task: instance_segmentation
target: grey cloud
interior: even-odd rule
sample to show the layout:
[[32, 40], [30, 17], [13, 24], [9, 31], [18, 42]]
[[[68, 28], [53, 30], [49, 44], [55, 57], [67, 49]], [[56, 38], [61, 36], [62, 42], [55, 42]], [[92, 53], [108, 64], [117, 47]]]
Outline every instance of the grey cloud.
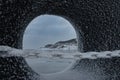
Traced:
[[73, 38], [77, 37], [76, 36], [76, 34], [74, 29], [70, 23], [66, 20], [60, 17], [52, 16], [48, 16], [49, 15], [45, 16], [41, 16], [34, 19], [28, 26], [25, 32], [24, 36], [23, 45], [24, 43], [24, 48], [40, 48], [38, 47], [43, 46], [48, 43], [55, 43], [56, 41], [65, 40]]

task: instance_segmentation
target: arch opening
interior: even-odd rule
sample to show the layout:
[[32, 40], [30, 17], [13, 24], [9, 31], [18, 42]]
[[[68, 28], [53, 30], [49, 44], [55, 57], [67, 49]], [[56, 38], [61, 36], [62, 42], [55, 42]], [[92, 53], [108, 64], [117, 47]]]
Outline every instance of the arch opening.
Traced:
[[[53, 73], [58, 72], [63, 70], [69, 66], [71, 65], [71, 63], [75, 60], [71, 59], [62, 59], [62, 57], [61, 55], [55, 55], [55, 53], [63, 53], [67, 54], [77, 52], [77, 39], [76, 32], [73, 26], [69, 21], [62, 17], [53, 15], [41, 15], [32, 20], [27, 27], [24, 33], [23, 42], [23, 48], [28, 54], [28, 58], [27, 56], [26, 60], [29, 65], [35, 72], [40, 73], [38, 74], [44, 73], [48, 74], [49, 73]], [[51, 54], [49, 53], [54, 54], [51, 59], [47, 59], [43, 57], [41, 58], [40, 59], [41, 55], [40, 57], [41, 52], [42, 54], [46, 53]], [[57, 58], [55, 57], [57, 56]], [[46, 69], [43, 69], [44, 68]]]

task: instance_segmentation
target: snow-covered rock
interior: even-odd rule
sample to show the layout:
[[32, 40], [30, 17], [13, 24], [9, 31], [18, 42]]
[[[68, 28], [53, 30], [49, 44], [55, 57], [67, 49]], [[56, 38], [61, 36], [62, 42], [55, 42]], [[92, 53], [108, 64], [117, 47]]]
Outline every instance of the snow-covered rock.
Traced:
[[49, 44], [45, 45], [44, 49], [45, 48], [52, 49], [59, 50], [57, 49], [64, 50], [77, 50], [77, 40], [75, 39], [71, 39], [69, 40], [56, 42], [55, 44]]

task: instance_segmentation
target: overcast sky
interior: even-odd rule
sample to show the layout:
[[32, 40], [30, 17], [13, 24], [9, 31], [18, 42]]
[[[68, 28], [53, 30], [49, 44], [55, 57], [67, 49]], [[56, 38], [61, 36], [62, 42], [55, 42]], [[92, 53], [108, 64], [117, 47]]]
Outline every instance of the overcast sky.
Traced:
[[23, 44], [23, 48], [26, 49], [39, 49], [39, 48], [44, 46], [45, 45], [51, 43], [49, 44], [54, 43], [58, 41], [68, 40], [74, 38], [76, 38], [76, 34], [74, 29], [72, 25], [65, 19], [61, 17], [49, 15], [42, 15], [44, 16], [40, 16], [31, 21], [31, 22], [26, 29], [25, 34], [24, 32]]

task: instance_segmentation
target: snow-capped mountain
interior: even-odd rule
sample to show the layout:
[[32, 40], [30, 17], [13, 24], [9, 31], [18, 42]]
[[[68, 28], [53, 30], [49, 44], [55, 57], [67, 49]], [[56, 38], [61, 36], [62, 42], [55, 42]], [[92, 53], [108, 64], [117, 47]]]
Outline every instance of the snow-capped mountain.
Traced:
[[77, 40], [75, 39], [71, 39], [69, 40], [63, 41], [59, 41], [54, 44], [49, 44], [45, 45], [44, 49], [45, 48], [52, 49], [61, 49], [70, 50], [68, 49], [72, 50], [76, 50], [77, 48]]

